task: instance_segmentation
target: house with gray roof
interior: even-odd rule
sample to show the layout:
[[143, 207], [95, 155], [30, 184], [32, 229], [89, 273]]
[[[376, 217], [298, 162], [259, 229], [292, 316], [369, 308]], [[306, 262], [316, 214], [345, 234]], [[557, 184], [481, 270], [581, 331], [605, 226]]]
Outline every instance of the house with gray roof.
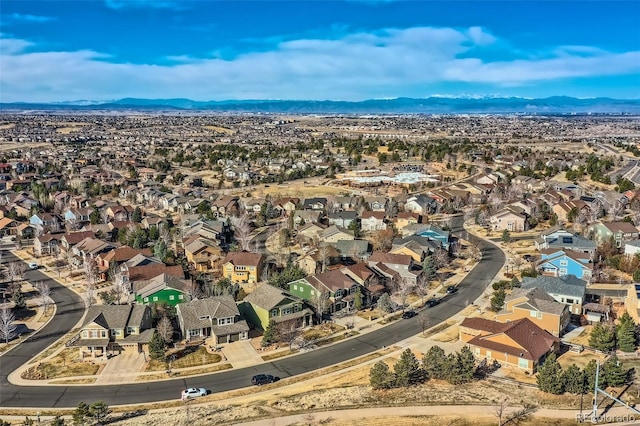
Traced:
[[503, 309], [497, 313], [496, 319], [501, 322], [511, 322], [520, 319], [527, 318], [543, 329], [547, 331], [556, 337], [560, 337], [570, 322], [570, 313], [569, 306], [556, 300], [542, 289], [537, 287], [532, 288], [516, 288], [512, 292], [505, 300]]
[[183, 338], [187, 340], [195, 340], [211, 338], [214, 345], [248, 339], [249, 326], [245, 320], [241, 317], [237, 304], [231, 295], [224, 295], [194, 300], [176, 305], [176, 310]]
[[541, 235], [534, 240], [536, 250], [551, 249], [572, 250], [578, 252], [589, 253], [591, 260], [594, 257], [596, 249], [596, 243], [576, 233], [573, 233], [558, 226], [555, 226], [541, 233]]
[[280, 324], [290, 322], [300, 329], [312, 325], [313, 311], [307, 307], [304, 301], [292, 295], [286, 291], [267, 284], [262, 284], [247, 296], [239, 306], [240, 311], [247, 321], [258, 329], [265, 330], [271, 321]]
[[577, 278], [573, 275], [567, 275], [558, 277], [548, 276], [539, 276], [534, 278], [530, 277], [523, 277], [522, 286], [523, 289], [539, 288], [543, 290], [557, 301], [568, 305], [572, 314], [578, 315], [582, 315], [582, 306], [584, 301], [586, 290], [586, 282]]
[[148, 345], [155, 331], [151, 326], [152, 322], [150, 307], [141, 305], [94, 305], [88, 309], [84, 322], [79, 333], [67, 343], [67, 347], [79, 347], [80, 359], [89, 356], [94, 358], [100, 356], [106, 360], [108, 350], [112, 352], [127, 352], [140, 353], [148, 351]]

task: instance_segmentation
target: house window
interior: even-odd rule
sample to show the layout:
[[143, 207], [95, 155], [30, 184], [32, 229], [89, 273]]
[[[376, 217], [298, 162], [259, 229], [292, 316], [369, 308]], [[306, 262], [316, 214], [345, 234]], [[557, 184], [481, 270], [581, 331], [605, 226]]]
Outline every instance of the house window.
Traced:
[[147, 298], [146, 296], [143, 300], [144, 302], [148, 302], [149, 300], [148, 296]]
[[101, 332], [101, 336], [102, 338], [106, 338], [107, 336], [106, 330], [102, 330]]
[[537, 315], [537, 319], [542, 319], [543, 314], [542, 312], [538, 312]]
[[567, 298], [566, 301], [567, 304], [572, 304], [576, 303], [574, 301], [574, 299], [571, 299]]
[[111, 331], [111, 335], [114, 336], [118, 336], [122, 335], [122, 330], [118, 329], [112, 329]]
[[492, 353], [491, 351], [487, 351], [486, 353], [486, 357], [487, 359], [491, 359], [492, 357]]
[[528, 360], [521, 358], [519, 358], [518, 361], [518, 367], [524, 369], [528, 369], [529, 365], [529, 364]]
[[285, 315], [290, 315], [292, 312], [292, 308], [290, 307], [286, 307], [288, 308], [284, 308], [282, 309], [282, 313], [283, 317]]
[[175, 296], [174, 295], [170, 295], [169, 298], [169, 300], [174, 300], [175, 298]]
[[480, 354], [480, 348], [476, 347], [475, 346], [474, 351], [475, 356], [479, 356]]
[[530, 317], [535, 317], [533, 318], [537, 317], [537, 311], [533, 310], [530, 310]]
[[218, 318], [218, 325], [232, 324], [233, 322], [233, 318], [229, 317], [231, 318]]
[[298, 290], [297, 285], [294, 284], [293, 287], [294, 290]]
[[278, 309], [272, 309], [271, 312], [271, 317], [275, 317], [278, 316]]
[[192, 329], [190, 330], [189, 331], [189, 335], [190, 337], [199, 336], [201, 330], [199, 329]]
[[559, 275], [562, 276], [566, 276], [567, 274], [567, 268], [560, 268], [559, 271]]
[[568, 261], [566, 260], [561, 260], [560, 262], [560, 266], [566, 266], [568, 265]]
[[179, 300], [183, 300], [184, 296], [181, 294], [179, 295], [178, 296]]
[[135, 333], [136, 330], [135, 327], [127, 327], [127, 334], [130, 334]]
[[153, 299], [154, 303], [156, 301], [158, 301], [158, 297], [156, 296], [154, 296]]

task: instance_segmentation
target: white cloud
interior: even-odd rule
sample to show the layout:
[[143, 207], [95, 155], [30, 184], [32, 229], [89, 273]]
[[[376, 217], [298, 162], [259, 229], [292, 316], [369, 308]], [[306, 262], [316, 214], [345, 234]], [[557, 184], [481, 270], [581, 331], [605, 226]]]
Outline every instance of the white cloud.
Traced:
[[105, 0], [105, 5], [109, 8], [116, 10], [129, 9], [177, 9], [181, 8], [177, 1], [169, 0]]
[[464, 29], [417, 27], [354, 33], [333, 39], [314, 37], [280, 42], [272, 50], [249, 52], [228, 60], [215, 57], [195, 58], [187, 54], [165, 58], [170, 62], [162, 65], [148, 64], [114, 63], [114, 59], [94, 51], [52, 52], [34, 52], [28, 41], [4, 37], [0, 39], [2, 55], [0, 59], [0, 91], [3, 101], [54, 101], [80, 99], [111, 99], [130, 96], [147, 98], [186, 97], [199, 100], [224, 99], [357, 99], [394, 96], [423, 96], [439, 91], [442, 85], [473, 85], [477, 85], [485, 92], [499, 92], [500, 88], [540, 85], [566, 79], [640, 73], [640, 52], [615, 53], [587, 47], [559, 47], [540, 58], [489, 61], [482, 58], [483, 45], [500, 41], [483, 29], [476, 27]]
[[48, 16], [44, 16], [27, 14], [14, 13], [7, 16], [10, 21], [20, 22], [35, 23], [44, 23], [54, 21], [58, 18]]

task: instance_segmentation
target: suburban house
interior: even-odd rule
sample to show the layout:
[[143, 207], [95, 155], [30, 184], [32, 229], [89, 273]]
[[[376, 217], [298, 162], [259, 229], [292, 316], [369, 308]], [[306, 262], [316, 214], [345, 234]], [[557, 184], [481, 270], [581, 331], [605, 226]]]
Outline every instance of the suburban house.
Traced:
[[295, 210], [293, 213], [293, 221], [296, 228], [301, 225], [312, 222], [320, 222], [322, 215], [322, 211], [314, 210]]
[[530, 277], [523, 277], [522, 284], [523, 289], [539, 288], [543, 290], [557, 301], [568, 305], [572, 314], [577, 315], [581, 315], [586, 291], [586, 282], [571, 275], [557, 277], [547, 276], [539, 276], [534, 278]]
[[430, 224], [421, 228], [417, 235], [421, 236], [433, 241], [439, 242], [442, 248], [448, 251], [450, 249], [451, 235], [450, 231], [444, 230], [434, 225]]
[[107, 279], [106, 274], [110, 269], [116, 271], [119, 266], [125, 262], [129, 261], [137, 255], [141, 254], [145, 256], [152, 256], [152, 253], [150, 249], [137, 249], [127, 246], [121, 246], [104, 253], [99, 254], [96, 258], [96, 263], [99, 271], [104, 274], [103, 279]]
[[263, 255], [249, 252], [229, 252], [222, 262], [223, 277], [227, 278], [233, 282], [237, 282], [254, 283], [258, 282], [261, 276], [263, 263]]
[[[590, 214], [590, 210], [589, 206], [585, 201], [579, 200], [568, 200], [570, 201], [565, 201], [555, 204], [552, 208], [553, 213], [555, 213], [559, 221], [564, 223], [571, 220], [568, 219], [576, 220], [575, 219], [579, 215], [587, 216]], [[573, 219], [571, 215], [576, 215]]]
[[560, 277], [559, 276], [573, 275], [582, 280], [588, 281], [591, 279], [593, 271], [593, 264], [588, 253], [574, 251], [569, 249], [563, 250], [551, 248], [541, 250], [541, 256], [538, 267], [543, 275]]
[[349, 259], [356, 263], [367, 259], [371, 255], [370, 246], [370, 242], [367, 240], [339, 240], [333, 245], [338, 253], [343, 262]]
[[248, 323], [263, 331], [268, 327], [271, 320], [278, 324], [289, 323], [293, 326], [299, 328], [307, 327], [313, 325], [313, 311], [306, 306], [303, 300], [295, 297], [283, 290], [263, 283], [247, 296], [239, 306], [240, 311]]
[[540, 236], [534, 240], [536, 250], [553, 249], [571, 250], [579, 252], [584, 252], [589, 254], [591, 259], [593, 259], [596, 251], [596, 243], [578, 234], [573, 233], [556, 226], [542, 232]]
[[36, 213], [30, 217], [29, 221], [30, 225], [38, 228], [45, 232], [56, 232], [61, 229], [61, 225], [59, 220], [57, 216], [47, 213]]
[[337, 212], [328, 214], [328, 221], [329, 225], [335, 225], [344, 228], [348, 228], [352, 223], [358, 219], [357, 212], [353, 211], [341, 211]]
[[528, 230], [528, 225], [527, 216], [523, 209], [515, 206], [507, 206], [505, 208], [490, 216], [489, 220], [492, 230], [497, 231], [502, 231], [506, 230], [510, 232], [520, 232]]
[[187, 340], [196, 340], [212, 338], [215, 345], [248, 339], [249, 326], [241, 316], [237, 305], [232, 295], [224, 295], [189, 301], [178, 304], [176, 310], [183, 338]]
[[64, 234], [60, 233], [55, 234], [47, 233], [48, 234], [41, 235], [34, 239], [34, 245], [33, 249], [36, 256], [55, 254], [59, 252], [60, 240]]
[[13, 235], [13, 236], [17, 235], [18, 231], [19, 222], [7, 217], [2, 217], [0, 220], [0, 236]]
[[402, 233], [402, 231], [406, 226], [410, 225], [421, 224], [422, 222], [422, 217], [419, 213], [405, 212], [400, 212], [392, 219], [395, 229]]
[[404, 238], [393, 240], [392, 247], [389, 253], [392, 254], [407, 255], [411, 256], [414, 262], [419, 264], [428, 256], [433, 253], [441, 247], [441, 242], [432, 240], [427, 237], [416, 235], [412, 235]]
[[625, 246], [626, 243], [636, 240], [640, 237], [639, 231], [632, 223], [623, 221], [619, 221], [615, 222], [607, 222], [597, 223], [591, 226], [593, 231], [595, 240], [599, 245], [612, 239], [613, 239], [616, 247], [620, 248]]
[[365, 197], [364, 202], [372, 211], [377, 212], [385, 212], [389, 203], [389, 201], [387, 197], [372, 196], [374, 197]]
[[132, 352], [137, 353], [148, 352], [148, 345], [155, 331], [152, 327], [151, 310], [148, 306], [136, 305], [94, 305], [89, 308], [80, 331], [67, 345], [79, 348], [80, 358], [87, 356], [96, 357], [101, 356], [106, 360], [108, 350], [112, 352]]
[[95, 238], [94, 232], [90, 231], [81, 231], [77, 232], [73, 232], [64, 234], [60, 240], [61, 246], [63, 251], [67, 252], [71, 250], [75, 245], [82, 241], [86, 238]]
[[556, 337], [560, 337], [570, 322], [570, 311], [567, 305], [557, 301], [543, 290], [539, 288], [535, 288], [527, 289], [517, 288], [506, 298], [503, 309], [496, 314], [496, 319], [501, 322], [512, 322], [520, 319], [527, 318], [540, 327]]
[[402, 254], [395, 254], [375, 251], [367, 261], [368, 266], [383, 277], [384, 277], [387, 282], [393, 281], [395, 279], [406, 279], [415, 284], [418, 276], [413, 270], [414, 263], [412, 258], [410, 255]]
[[308, 301], [317, 310], [321, 309], [322, 313], [333, 313], [346, 308], [353, 308], [355, 294], [360, 285], [349, 276], [343, 273], [339, 270], [333, 270], [324, 273], [312, 275], [306, 277], [292, 282], [288, 284], [289, 293], [301, 299]]
[[624, 254], [628, 256], [640, 255], [640, 238], [639, 240], [629, 241], [631, 242], [626, 242], [625, 246], [624, 247]]
[[280, 199], [273, 201], [273, 209], [278, 212], [282, 215], [286, 216], [290, 215], [294, 211], [295, 211], [299, 202], [299, 198], [283, 198], [285, 199]]
[[465, 318], [460, 325], [460, 339], [468, 345], [477, 359], [495, 360], [504, 365], [522, 370], [531, 374], [535, 373], [538, 366], [543, 363], [549, 353], [556, 352], [559, 348], [559, 339], [532, 322], [528, 317], [509, 322], [503, 323], [480, 318]]
[[384, 220], [385, 218], [385, 211], [363, 211], [360, 218], [361, 226], [361, 230], [367, 232], [386, 230], [387, 226]]
[[340, 228], [335, 225], [332, 225], [325, 229], [318, 234], [320, 241], [327, 243], [334, 244], [341, 240], [351, 240], [355, 239], [354, 233], [350, 231]]
[[321, 211], [325, 209], [327, 205], [327, 199], [323, 197], [314, 197], [316, 198], [311, 198], [305, 199], [302, 206], [303, 210], [314, 210]]
[[193, 267], [196, 272], [202, 272], [219, 271], [222, 265], [223, 252], [217, 241], [201, 237], [198, 235], [193, 235], [184, 241], [183, 242], [185, 256], [187, 260]]
[[189, 295], [187, 290], [188, 286], [188, 281], [165, 273], [161, 274], [148, 280], [140, 280], [132, 283], [133, 292], [133, 296], [136, 302], [141, 304], [160, 303], [164, 303], [174, 306], [184, 301], [189, 300]]

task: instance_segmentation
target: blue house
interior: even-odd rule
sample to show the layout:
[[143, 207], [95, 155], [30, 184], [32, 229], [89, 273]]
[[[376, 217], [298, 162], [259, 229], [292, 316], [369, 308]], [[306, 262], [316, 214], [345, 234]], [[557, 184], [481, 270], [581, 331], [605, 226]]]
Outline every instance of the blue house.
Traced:
[[450, 246], [450, 242], [451, 236], [449, 231], [446, 231], [433, 225], [428, 225], [417, 234], [420, 236], [425, 237], [430, 240], [440, 242], [442, 246], [445, 250], [449, 250]]
[[588, 282], [592, 275], [593, 268], [593, 264], [588, 253], [574, 251], [569, 249], [563, 250], [550, 248], [541, 250], [541, 258], [539, 264], [539, 268], [542, 274], [548, 276], [561, 277], [569, 275], [573, 275], [577, 278]]

